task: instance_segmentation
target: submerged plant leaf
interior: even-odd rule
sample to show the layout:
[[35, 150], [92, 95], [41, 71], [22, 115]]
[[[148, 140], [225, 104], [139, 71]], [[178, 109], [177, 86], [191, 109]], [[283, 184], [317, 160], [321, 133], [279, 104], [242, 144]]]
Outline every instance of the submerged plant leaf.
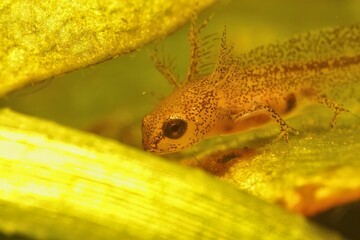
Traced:
[[[165, 36], [172, 32], [187, 21], [191, 16], [195, 5], [192, 1], [180, 0], [174, 1], [156, 0], [148, 1], [143, 0], [129, 1], [119, 1], [115, 0], [103, 1], [63, 1], [41, 1], [33, 0], [31, 1], [1, 1], [0, 6], [0, 26], [2, 30], [0, 37], [0, 96], [25, 85], [32, 84], [39, 81], [77, 69], [91, 65], [138, 49], [148, 42]], [[205, 0], [198, 3], [200, 9], [212, 4], [216, 0]]]
[[269, 202], [276, 203], [292, 211], [307, 215], [311, 215], [348, 202], [360, 200], [360, 163], [359, 159], [360, 139], [360, 124], [358, 116], [350, 113], [346, 114], [339, 119], [339, 125], [333, 129], [328, 128], [329, 118], [329, 110], [315, 107], [294, 118], [290, 122], [300, 130], [301, 134], [297, 136], [291, 136], [288, 144], [282, 141], [270, 144], [278, 130], [277, 126], [259, 129], [255, 131], [240, 134], [221, 141], [227, 143], [224, 148], [223, 142], [219, 148], [213, 147], [197, 159], [191, 158], [183, 160], [183, 164], [203, 168], [227, 182], [231, 183], [238, 188]]
[[235, 189], [229, 185], [216, 180], [199, 170], [184, 168], [175, 164], [168, 163], [152, 155], [143, 153], [108, 140], [104, 140], [89, 134], [67, 129], [58, 125], [44, 121], [19, 115], [5, 109], [0, 111], [0, 193], [0, 230], [8, 234], [18, 233], [32, 238], [51, 239], [227, 239], [270, 239], [340, 239], [338, 235], [324, 230], [310, 224], [302, 217], [290, 214], [281, 209]]

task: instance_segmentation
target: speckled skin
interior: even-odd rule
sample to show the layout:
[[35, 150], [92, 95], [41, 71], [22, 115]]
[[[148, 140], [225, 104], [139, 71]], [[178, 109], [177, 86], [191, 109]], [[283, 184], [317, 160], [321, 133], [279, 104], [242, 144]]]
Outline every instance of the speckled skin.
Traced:
[[[285, 42], [260, 47], [238, 57], [234, 57], [230, 48], [226, 43], [226, 32], [223, 33], [218, 61], [213, 72], [204, 76], [198, 75], [199, 41], [197, 37], [198, 32], [193, 23], [190, 33], [190, 40], [192, 47], [191, 61], [187, 81], [183, 84], [176, 83], [177, 89], [157, 106], [154, 111], [145, 117], [142, 124], [143, 140], [143, 148], [149, 151], [159, 153], [167, 153], [181, 150], [211, 136], [238, 132], [261, 125], [271, 119], [275, 120], [281, 128], [280, 137], [287, 140], [289, 131], [296, 132], [281, 117], [291, 111], [299, 100], [307, 98], [315, 102], [324, 104], [334, 111], [334, 116], [331, 122], [332, 127], [339, 113], [346, 111], [342, 106], [326, 97], [326, 90], [337, 86], [343, 83], [360, 82], [360, 24], [350, 26], [325, 29], [296, 36]], [[162, 124], [170, 118], [183, 119], [187, 124], [186, 132], [177, 139], [169, 139], [165, 135]], [[163, 63], [160, 69], [169, 80], [174, 81]]]

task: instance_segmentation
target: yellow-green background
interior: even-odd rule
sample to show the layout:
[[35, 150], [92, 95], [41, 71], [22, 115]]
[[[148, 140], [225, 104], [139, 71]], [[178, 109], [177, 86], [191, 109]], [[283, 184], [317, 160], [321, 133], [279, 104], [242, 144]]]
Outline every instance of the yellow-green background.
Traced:
[[[112, 123], [130, 127], [131, 131], [120, 131], [117, 137], [117, 133], [108, 133], [130, 144], [140, 147], [140, 120], [159, 102], [158, 97], [163, 97], [171, 92], [171, 88], [166, 80], [155, 69], [149, 57], [154, 47], [152, 44], [140, 50], [124, 56], [61, 76], [14, 93], [1, 100], [1, 105], [10, 107], [20, 112], [53, 120], [62, 124], [83, 129], [89, 128], [105, 117]], [[343, 1], [330, 0], [302, 1], [289, 1], [275, 0], [273, 1], [221, 1], [215, 6], [200, 14], [202, 18], [214, 13], [213, 18], [206, 29], [206, 33], [221, 33], [223, 26], [227, 25], [229, 41], [234, 43], [236, 52], [241, 53], [259, 45], [287, 38], [293, 34], [329, 26], [349, 24], [360, 20], [360, 5], [358, 1], [351, 0]], [[157, 45], [164, 48], [165, 54], [175, 57], [176, 70], [180, 76], [184, 76], [187, 70], [189, 47], [187, 39], [188, 26], [185, 26], [177, 32], [163, 40], [159, 40]], [[123, 134], [131, 134], [132, 136], [128, 138]], [[104, 126], [109, 128], [109, 132], [114, 126]]]

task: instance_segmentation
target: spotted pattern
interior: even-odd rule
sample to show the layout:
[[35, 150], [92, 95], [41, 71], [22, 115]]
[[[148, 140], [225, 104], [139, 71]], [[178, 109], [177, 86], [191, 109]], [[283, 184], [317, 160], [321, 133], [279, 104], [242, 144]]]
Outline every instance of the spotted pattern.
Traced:
[[[360, 82], [360, 23], [344, 27], [336, 27], [311, 32], [295, 36], [286, 41], [259, 47], [247, 53], [237, 56], [232, 55], [232, 47], [226, 42], [226, 28], [221, 38], [219, 55], [213, 71], [208, 75], [200, 76], [197, 68], [200, 61], [200, 39], [198, 35], [207, 22], [197, 28], [193, 22], [190, 32], [190, 39], [192, 48], [190, 64], [186, 82], [180, 83], [164, 66], [160, 70], [163, 74], [176, 88], [174, 92], [165, 99], [148, 115], [144, 119], [142, 124], [143, 140], [143, 145], [146, 150], [158, 153], [165, 153], [177, 151], [189, 147], [205, 138], [220, 134], [240, 131], [265, 123], [268, 119], [272, 119], [280, 126], [280, 133], [279, 138], [288, 139], [288, 132], [297, 132], [281, 117], [294, 109], [300, 99], [307, 98], [318, 103], [324, 104], [334, 111], [334, 116], [331, 121], [331, 127], [335, 126], [336, 117], [347, 109], [326, 97], [327, 90], [335, 88], [340, 84]], [[162, 124], [170, 118], [178, 118], [187, 122], [187, 129], [184, 135], [178, 139], [169, 139], [162, 133]], [[157, 63], [157, 67], [166, 65]]]

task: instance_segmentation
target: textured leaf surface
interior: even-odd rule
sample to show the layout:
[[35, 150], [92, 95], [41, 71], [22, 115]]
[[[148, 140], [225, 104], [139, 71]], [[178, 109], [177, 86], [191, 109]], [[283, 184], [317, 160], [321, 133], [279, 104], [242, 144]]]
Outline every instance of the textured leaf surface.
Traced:
[[[195, 5], [192, 1], [169, 1], [159, 0], [145, 1], [141, 0], [133, 1], [120, 1], [112, 0], [106, 1], [86, 0], [72, 1], [39, 1], [35, 0], [27, 1], [13, 1], [5, 0], [0, 3], [0, 27], [2, 31], [0, 38], [0, 96], [19, 87], [30, 84], [83, 67], [91, 65], [135, 50], [152, 40], [163, 37], [172, 32], [187, 21], [190, 17]], [[199, 1], [199, 9], [209, 5], [214, 2], [214, 0]]]
[[[209, 150], [198, 159], [190, 158], [182, 162], [186, 165], [198, 166], [212, 173], [225, 181], [230, 182], [240, 189], [244, 190], [267, 201], [279, 204], [292, 211], [307, 215], [311, 215], [342, 204], [360, 199], [360, 169], [359, 152], [360, 146], [359, 125], [360, 121], [357, 115], [349, 113], [340, 118], [338, 126], [334, 129], [328, 127], [330, 113], [328, 109], [313, 107], [288, 121], [302, 133], [297, 136], [292, 135], [288, 144], [282, 141], [271, 144], [278, 131], [278, 127], [275, 125], [223, 139]], [[354, 107], [354, 113], [359, 112]]]

